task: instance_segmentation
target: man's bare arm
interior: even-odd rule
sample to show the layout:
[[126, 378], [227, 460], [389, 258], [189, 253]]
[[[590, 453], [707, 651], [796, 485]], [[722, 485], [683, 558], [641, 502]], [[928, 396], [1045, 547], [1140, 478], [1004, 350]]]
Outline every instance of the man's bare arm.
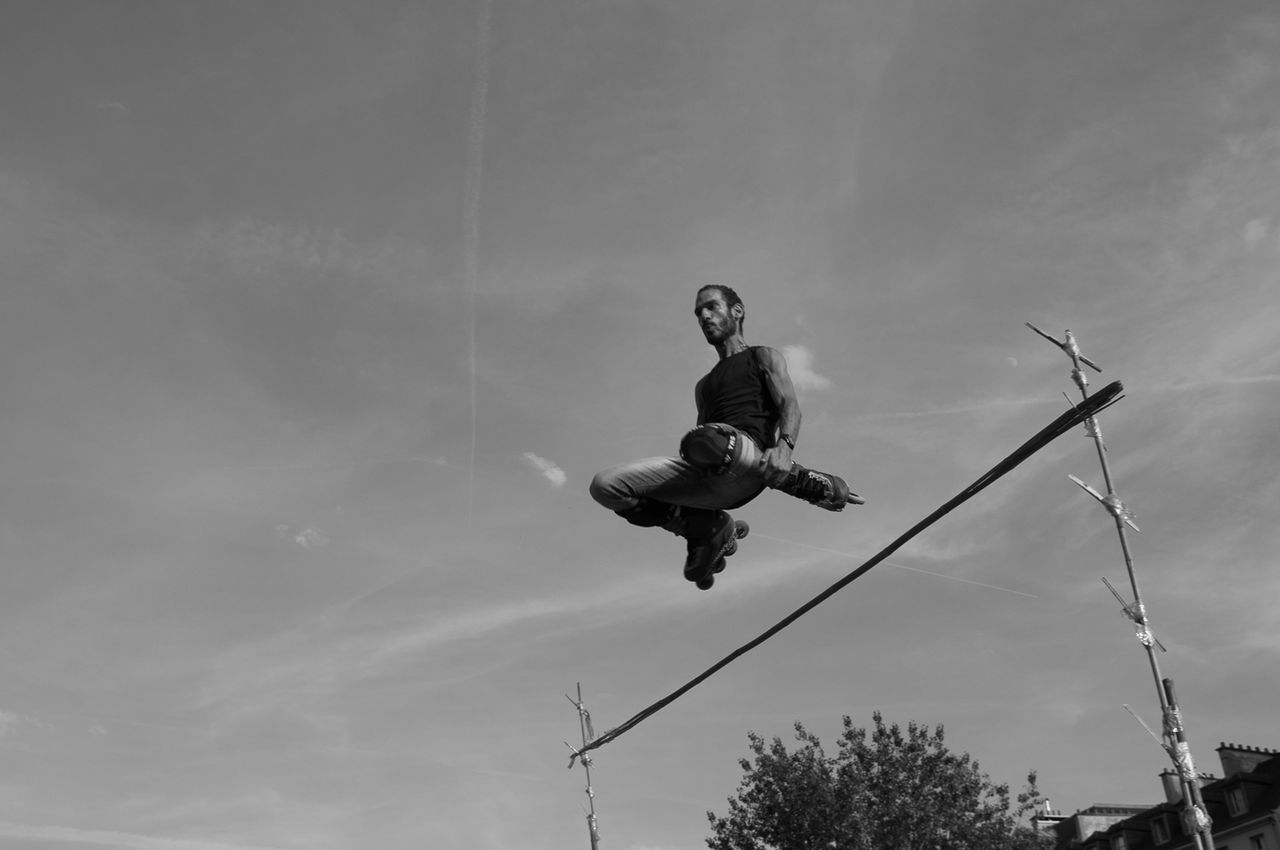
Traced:
[[766, 450], [763, 460], [766, 480], [771, 484], [779, 484], [791, 470], [793, 442], [798, 438], [801, 420], [801, 411], [785, 359], [781, 353], [772, 348], [760, 347], [760, 363], [765, 373], [766, 384], [772, 399], [779, 413], [779, 438], [775, 447]]

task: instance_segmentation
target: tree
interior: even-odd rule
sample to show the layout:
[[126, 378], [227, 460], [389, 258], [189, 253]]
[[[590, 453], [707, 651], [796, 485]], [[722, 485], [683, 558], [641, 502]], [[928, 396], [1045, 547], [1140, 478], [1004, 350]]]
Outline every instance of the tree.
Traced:
[[909, 722], [905, 732], [896, 724], [887, 727], [877, 711], [870, 736], [845, 716], [837, 755], [829, 758], [818, 738], [796, 722], [797, 749], [789, 752], [779, 737], [769, 743], [754, 733], [748, 733], [753, 758], [739, 760], [745, 774], [725, 818], [708, 811], [713, 836], [706, 841], [711, 850], [1002, 850], [1038, 850], [1053, 844], [1018, 821], [1042, 802], [1033, 772], [1014, 809], [1008, 785], [994, 785], [968, 754], [956, 755], [945, 748], [942, 725], [933, 730]]

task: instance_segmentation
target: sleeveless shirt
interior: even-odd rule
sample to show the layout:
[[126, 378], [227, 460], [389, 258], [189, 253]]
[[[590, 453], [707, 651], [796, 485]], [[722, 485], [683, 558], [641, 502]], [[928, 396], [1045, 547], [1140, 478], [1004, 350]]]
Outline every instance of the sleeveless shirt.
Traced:
[[772, 446], [778, 419], [778, 412], [767, 386], [765, 374], [757, 355], [757, 347], [753, 346], [719, 361], [704, 378], [701, 387], [702, 421], [707, 423], [718, 422], [727, 424], [749, 435], [762, 449]]

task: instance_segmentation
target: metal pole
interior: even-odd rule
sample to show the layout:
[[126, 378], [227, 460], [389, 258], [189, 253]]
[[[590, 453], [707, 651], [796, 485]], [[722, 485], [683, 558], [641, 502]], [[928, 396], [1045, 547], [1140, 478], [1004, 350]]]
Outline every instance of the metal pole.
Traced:
[[[599, 841], [598, 824], [594, 806], [594, 795], [590, 771], [592, 762], [590, 754], [576, 749], [566, 743], [574, 753], [569, 765], [572, 769], [574, 759], [580, 759], [585, 771], [587, 785], [585, 791], [589, 799], [589, 809], [587, 815], [587, 820], [591, 850], [599, 850]], [[577, 683], [577, 700], [571, 697], [565, 696], [578, 709], [583, 749], [596, 736], [591, 726], [590, 716], [582, 700], [581, 684]]]
[[[1183, 793], [1183, 818], [1185, 831], [1194, 837], [1198, 850], [1213, 850], [1210, 819], [1203, 802], [1197, 774], [1183, 727], [1181, 713], [1175, 700], [1172, 680], [1161, 676], [1156, 647], [1163, 648], [1153, 635], [1140, 592], [1126, 528], [1139, 531], [1131, 514], [1116, 492], [1105, 445], [1096, 415], [1085, 420], [1086, 433], [1094, 441], [1107, 492], [1104, 496], [1073, 475], [1072, 480], [1102, 504], [1114, 518], [1133, 597], [1132, 604], [1122, 603], [1126, 614], [1137, 626], [1137, 638], [1144, 648], [1153, 676], [1164, 723], [1164, 747], [1177, 769]], [[1064, 340], [1060, 342], [1028, 322], [1028, 327], [1057, 346], [1073, 361], [1071, 376], [1084, 399], [1088, 398], [1088, 381], [1082, 363], [1101, 373], [1101, 368], [1081, 354], [1077, 341], [1070, 330], [1065, 331]]]

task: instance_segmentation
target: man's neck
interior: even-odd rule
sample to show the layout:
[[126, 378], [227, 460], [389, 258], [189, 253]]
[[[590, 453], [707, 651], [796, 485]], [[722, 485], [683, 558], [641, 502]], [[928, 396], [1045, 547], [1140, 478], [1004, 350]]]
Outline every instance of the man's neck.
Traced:
[[738, 333], [716, 344], [716, 349], [720, 360], [725, 359], [747, 349], [748, 347], [743, 337]]

